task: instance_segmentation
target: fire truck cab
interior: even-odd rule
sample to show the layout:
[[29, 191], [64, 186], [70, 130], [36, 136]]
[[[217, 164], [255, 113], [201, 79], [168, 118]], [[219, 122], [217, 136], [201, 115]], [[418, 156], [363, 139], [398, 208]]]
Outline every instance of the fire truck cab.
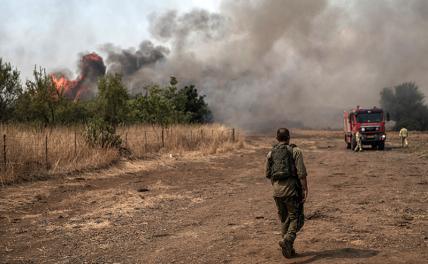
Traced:
[[385, 127], [385, 122], [384, 113], [382, 109], [374, 107], [370, 109], [363, 109], [357, 106], [357, 108], [344, 112], [344, 135], [346, 144], [348, 149], [355, 149], [356, 145], [356, 140], [355, 135], [357, 131], [360, 133], [362, 140], [362, 145], [369, 145], [380, 150], [384, 150], [385, 142], [386, 138]]

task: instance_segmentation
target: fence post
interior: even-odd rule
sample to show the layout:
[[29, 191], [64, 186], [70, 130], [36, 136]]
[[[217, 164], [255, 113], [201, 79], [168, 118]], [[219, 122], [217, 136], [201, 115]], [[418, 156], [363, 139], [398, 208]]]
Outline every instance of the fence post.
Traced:
[[46, 133], [45, 140], [45, 165], [47, 170], [49, 169], [48, 162], [48, 137]]
[[166, 146], [165, 145], [164, 139], [165, 141], [164, 134], [164, 129], [163, 127], [161, 133], [162, 147]]
[[147, 152], [147, 131], [144, 131], [144, 152]]
[[232, 128], [232, 142], [235, 142], [235, 128]]
[[5, 172], [7, 168], [6, 164], [7, 166], [7, 156], [6, 156], [7, 154], [6, 149], [7, 151], [6, 144], [6, 134], [4, 134], [3, 137], [3, 160], [4, 166], [4, 170]]
[[77, 156], [77, 133], [75, 129], [74, 134], [74, 155], [76, 159]]
[[126, 132], [125, 135], [125, 145], [128, 149], [128, 132]]

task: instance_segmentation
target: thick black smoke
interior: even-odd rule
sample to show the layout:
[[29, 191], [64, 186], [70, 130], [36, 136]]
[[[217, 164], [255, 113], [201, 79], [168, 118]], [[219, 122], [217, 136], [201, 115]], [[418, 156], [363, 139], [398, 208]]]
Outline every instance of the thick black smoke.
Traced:
[[104, 51], [108, 53], [107, 62], [109, 65], [111, 71], [117, 72], [122, 74], [126, 76], [133, 74], [145, 66], [149, 66], [165, 58], [169, 51], [166, 47], [160, 46], [155, 46], [152, 42], [148, 41], [143, 41], [139, 46], [139, 48], [137, 49], [130, 48], [126, 50], [123, 50], [110, 44], [106, 44], [104, 47]]
[[135, 93], [151, 82], [167, 82], [170, 75], [175, 75], [181, 83], [194, 83], [203, 91], [216, 119], [254, 130], [268, 129], [272, 127], [301, 125], [309, 127], [340, 127], [342, 110], [358, 105], [370, 107], [379, 103], [379, 91], [384, 87], [407, 81], [415, 81], [424, 93], [428, 92], [428, 17], [428, 1], [419, 0], [399, 1], [372, 1], [366, 0], [343, 2], [322, 0], [306, 1], [282, 0], [235, 1], [227, 0], [222, 2], [220, 13], [212, 13], [202, 10], [194, 10], [183, 14], [173, 11], [152, 15], [149, 29], [155, 42], [163, 45], [158, 47], [148, 42], [135, 50], [120, 50], [116, 48], [107, 48], [109, 69], [122, 72]]
[[90, 53], [88, 54], [81, 54], [82, 57], [79, 64], [80, 75], [77, 80], [76, 85], [73, 90], [75, 94], [74, 93], [74, 98], [83, 99], [88, 99], [95, 96], [96, 92], [97, 83], [100, 78], [105, 75], [106, 71], [106, 67], [102, 58], [98, 54], [94, 53]]

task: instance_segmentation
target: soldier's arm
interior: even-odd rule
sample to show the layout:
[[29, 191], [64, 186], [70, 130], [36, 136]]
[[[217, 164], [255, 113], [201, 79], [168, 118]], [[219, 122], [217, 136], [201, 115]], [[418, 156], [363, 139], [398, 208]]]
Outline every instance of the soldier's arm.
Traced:
[[271, 170], [272, 162], [271, 153], [270, 151], [267, 155], [266, 160], [265, 177], [269, 179], [271, 179], [272, 175], [271, 174]]
[[307, 173], [303, 158], [303, 154], [301, 150], [299, 148], [295, 147], [294, 149], [293, 147], [293, 154], [295, 162], [296, 169], [297, 171], [297, 175], [301, 183], [303, 190], [304, 195], [302, 203], [303, 201], [304, 203], [307, 199], [308, 195]]

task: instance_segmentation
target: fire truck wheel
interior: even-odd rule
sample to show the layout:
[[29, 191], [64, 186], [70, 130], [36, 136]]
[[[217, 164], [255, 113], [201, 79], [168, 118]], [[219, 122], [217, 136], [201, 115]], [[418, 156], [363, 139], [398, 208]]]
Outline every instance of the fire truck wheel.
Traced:
[[378, 144], [378, 150], [384, 150], [384, 144], [385, 146], [384, 142], [382, 142]]

